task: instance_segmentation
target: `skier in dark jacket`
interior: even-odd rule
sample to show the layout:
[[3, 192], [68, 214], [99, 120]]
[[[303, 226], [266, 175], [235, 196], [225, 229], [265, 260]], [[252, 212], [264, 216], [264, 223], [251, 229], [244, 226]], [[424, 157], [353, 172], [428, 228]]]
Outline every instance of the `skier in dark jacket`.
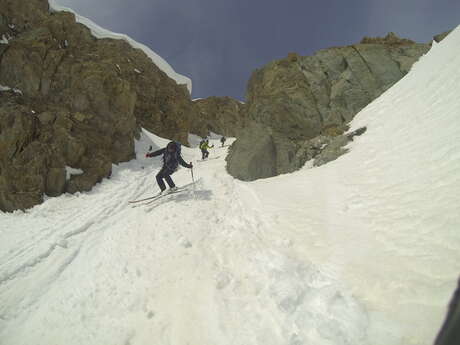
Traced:
[[224, 145], [226, 140], [225, 136], [222, 136], [220, 140], [223, 148]]
[[186, 163], [181, 156], [180, 149], [180, 144], [172, 141], [168, 143], [166, 147], [151, 153], [147, 153], [145, 157], [153, 157], [163, 155], [163, 167], [156, 176], [157, 183], [160, 188], [160, 193], [161, 195], [166, 188], [163, 178], [165, 179], [170, 188], [171, 192], [172, 191], [178, 190], [174, 183], [170, 175], [172, 175], [177, 169], [179, 164], [187, 168], [193, 168], [192, 162], [189, 164]]

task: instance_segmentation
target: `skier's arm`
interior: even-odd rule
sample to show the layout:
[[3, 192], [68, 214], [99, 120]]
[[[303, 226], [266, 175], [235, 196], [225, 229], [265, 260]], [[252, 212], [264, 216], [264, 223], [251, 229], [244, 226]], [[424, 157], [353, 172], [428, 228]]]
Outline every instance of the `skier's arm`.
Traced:
[[183, 166], [187, 168], [191, 168], [193, 167], [192, 164], [189, 164], [185, 162], [181, 156], [182, 155], [178, 155], [178, 162]]
[[153, 157], [162, 155], [165, 152], [165, 148], [149, 153], [146, 154], [146, 157]]

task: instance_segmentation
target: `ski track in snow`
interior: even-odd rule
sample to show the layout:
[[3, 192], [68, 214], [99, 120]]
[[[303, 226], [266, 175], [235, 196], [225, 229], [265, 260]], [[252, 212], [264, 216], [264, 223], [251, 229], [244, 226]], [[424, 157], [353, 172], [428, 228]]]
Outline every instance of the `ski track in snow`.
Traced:
[[[183, 193], [173, 194], [139, 207], [129, 206], [128, 201], [154, 195], [157, 189], [155, 179], [162, 158], [143, 158], [146, 147], [163, 148], [168, 141], [144, 131], [136, 145], [137, 159], [114, 167], [112, 177], [99, 184], [90, 192], [52, 198], [28, 211], [0, 215], [0, 343], [10, 345], [23, 344], [154, 344], [246, 345], [255, 344], [278, 345], [430, 345], [438, 330], [460, 269], [459, 205], [460, 175], [459, 109], [460, 55], [455, 50], [460, 44], [460, 28], [456, 30], [417, 63], [411, 73], [358, 114], [352, 124], [352, 130], [365, 125], [368, 131], [350, 144], [350, 152], [325, 166], [247, 183], [235, 180], [225, 172], [226, 147], [220, 148], [217, 138], [209, 160], [194, 165], [196, 184]], [[189, 169], [180, 169], [172, 178], [180, 186], [190, 184], [191, 178]], [[200, 160], [200, 150], [183, 147], [185, 161]]]
[[[154, 336], [161, 344], [212, 343], [229, 344], [279, 344], [286, 340], [293, 344], [299, 343], [304, 328], [314, 322], [316, 331], [309, 335], [309, 339], [346, 339], [357, 344], [364, 335], [364, 330], [360, 330], [355, 318], [366, 319], [365, 312], [352, 297], [340, 291], [334, 280], [309, 263], [300, 262], [284, 253], [285, 244], [278, 239], [273, 246], [268, 235], [269, 226], [248, 205], [260, 206], [260, 200], [242, 183], [226, 175], [223, 158], [205, 162], [195, 169], [200, 182], [187, 192], [170, 195], [153, 204], [135, 208], [128, 205], [127, 201], [154, 193], [154, 176], [159, 162], [149, 161], [152, 165], [143, 169], [126, 166], [116, 169], [111, 179], [105, 181], [89, 193], [53, 198], [25, 213], [2, 214], [2, 222], [8, 230], [0, 235], [11, 244], [0, 252], [1, 265], [0, 292], [0, 338], [8, 339], [10, 344], [28, 343], [48, 344], [51, 338], [70, 344], [145, 344]], [[188, 169], [182, 169], [173, 176], [178, 185], [187, 184], [190, 177]], [[186, 149], [186, 155], [198, 157], [199, 153]], [[331, 307], [349, 316], [331, 314]], [[116, 329], [113, 333], [97, 332], [106, 328]], [[213, 150], [224, 152], [227, 148]]]

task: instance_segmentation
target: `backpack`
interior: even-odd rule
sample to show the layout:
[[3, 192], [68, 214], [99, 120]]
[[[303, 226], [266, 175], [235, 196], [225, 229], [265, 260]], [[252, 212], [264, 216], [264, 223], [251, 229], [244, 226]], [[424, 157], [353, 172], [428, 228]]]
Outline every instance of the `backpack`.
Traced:
[[164, 151], [163, 158], [164, 165], [170, 170], [172, 171], [176, 171], [178, 167], [179, 163], [178, 161], [181, 153], [181, 144], [177, 142], [173, 142], [176, 146], [176, 151], [174, 152], [169, 152], [167, 149]]
[[175, 141], [174, 143], [176, 144], [176, 152], [178, 156], [181, 155], [181, 144], [179, 142]]

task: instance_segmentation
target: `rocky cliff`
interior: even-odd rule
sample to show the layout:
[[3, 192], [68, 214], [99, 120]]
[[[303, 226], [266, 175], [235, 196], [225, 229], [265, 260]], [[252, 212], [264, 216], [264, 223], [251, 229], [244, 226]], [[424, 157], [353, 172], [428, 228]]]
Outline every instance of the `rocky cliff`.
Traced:
[[[390, 35], [384, 38], [366, 38], [359, 44], [322, 50], [312, 56], [303, 57], [293, 53], [254, 72], [249, 82], [245, 105], [228, 97], [212, 97], [192, 102], [185, 85], [179, 85], [156, 66], [143, 51], [133, 48], [124, 40], [96, 39], [86, 27], [76, 22], [73, 14], [64, 12], [50, 12], [47, 0], [30, 0], [26, 1], [0, 0], [0, 210], [7, 211], [27, 208], [42, 202], [44, 195], [56, 196], [66, 192], [87, 191], [104, 178], [110, 176], [112, 164], [134, 158], [134, 140], [142, 126], [158, 135], [186, 143], [188, 132], [204, 136], [210, 131], [238, 138], [228, 157], [228, 170], [233, 176], [246, 180], [272, 176], [298, 169], [313, 157], [317, 165], [330, 161], [344, 152], [343, 145], [364, 130], [343, 135], [347, 124], [355, 114], [406, 74], [414, 62], [430, 47]], [[436, 37], [439, 42], [444, 34]]]
[[343, 152], [341, 148], [353, 135], [346, 137], [341, 135], [346, 129], [346, 124], [364, 107], [403, 77], [417, 59], [428, 51], [429, 45], [398, 38], [395, 34], [391, 33], [383, 38], [365, 38], [358, 44], [321, 50], [312, 56], [300, 56], [293, 52], [284, 59], [272, 62], [252, 74], [248, 85], [246, 106], [248, 117], [252, 122], [239, 137], [232, 147], [231, 152], [227, 159], [229, 172], [235, 177], [245, 180], [251, 180], [294, 171], [304, 165], [306, 161], [316, 157], [315, 164], [321, 164], [335, 158]]
[[[65, 192], [87, 191], [103, 178], [110, 176], [112, 164], [132, 159], [134, 155], [134, 138], [142, 127], [164, 137], [186, 142], [196, 110], [184, 85], [178, 85], [164, 73], [140, 50], [133, 48], [123, 40], [93, 38], [88, 28], [76, 22], [73, 14], [64, 12], [50, 13], [47, 0], [34, 0], [22, 1], [0, 0], [0, 102], [0, 210], [8, 211], [27, 208], [41, 202], [44, 195], [56, 196]], [[69, 176], [69, 171], [80, 172]]]
[[230, 97], [207, 97], [209, 98], [195, 100], [194, 105], [196, 106], [198, 115], [192, 128], [192, 132], [197, 133], [201, 131], [218, 133], [230, 137], [238, 137], [241, 132], [247, 125], [249, 121], [247, 117], [245, 104]]

